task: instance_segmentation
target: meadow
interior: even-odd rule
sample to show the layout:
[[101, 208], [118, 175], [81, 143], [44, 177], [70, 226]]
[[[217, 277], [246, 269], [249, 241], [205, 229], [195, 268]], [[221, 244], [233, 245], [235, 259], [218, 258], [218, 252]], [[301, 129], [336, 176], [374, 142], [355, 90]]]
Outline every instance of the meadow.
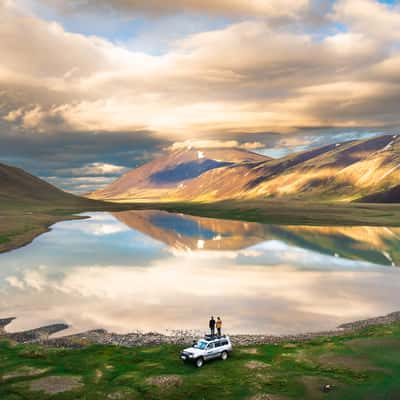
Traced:
[[399, 399], [400, 392], [400, 322], [389, 325], [374, 326], [343, 336], [317, 338], [307, 342], [289, 342], [272, 345], [261, 345], [246, 347], [235, 347], [231, 357], [226, 361], [217, 360], [207, 363], [200, 369], [182, 363], [178, 356], [180, 350], [179, 346], [164, 346], [130, 348], [102, 345], [94, 345], [69, 349], [17, 344], [7, 340], [0, 341], [0, 399], [5, 400], [28, 399], [32, 400], [53, 399], [57, 400], [104, 399], [213, 399], [283, 400], [288, 399]]

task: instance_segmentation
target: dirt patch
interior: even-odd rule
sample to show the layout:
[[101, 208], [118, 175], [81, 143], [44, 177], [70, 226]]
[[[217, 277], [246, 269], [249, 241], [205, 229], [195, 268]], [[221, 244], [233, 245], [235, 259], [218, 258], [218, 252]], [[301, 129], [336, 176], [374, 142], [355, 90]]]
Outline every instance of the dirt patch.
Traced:
[[132, 390], [132, 389], [125, 388], [121, 390], [117, 390], [107, 394], [107, 399], [114, 400], [123, 400], [130, 399], [130, 400], [138, 398], [137, 396], [137, 392]]
[[248, 400], [284, 400], [287, 398], [280, 396], [271, 394], [259, 393], [250, 397]]
[[153, 346], [155, 347], [150, 347], [142, 349], [141, 350], [142, 353], [159, 353], [161, 350], [162, 349], [158, 346]]
[[270, 367], [270, 364], [259, 361], [254, 360], [246, 362], [245, 367], [249, 369], [264, 369]]
[[51, 369], [49, 368], [41, 368], [41, 369], [28, 366], [23, 366], [11, 372], [10, 372], [3, 375], [1, 379], [5, 380], [22, 377], [29, 377], [33, 376], [40, 375], [49, 371]]
[[358, 372], [363, 371], [374, 371], [381, 370], [381, 368], [377, 367], [370, 363], [368, 359], [359, 356], [357, 357], [348, 355], [328, 354], [324, 354], [316, 358], [316, 362], [324, 367], [337, 368], [344, 368], [353, 370]]
[[257, 348], [242, 348], [244, 349], [240, 349], [240, 353], [255, 355], [255, 354], [259, 354], [259, 352]]
[[177, 375], [163, 375], [159, 376], [156, 376], [147, 378], [146, 381], [147, 384], [153, 385], [157, 386], [161, 388], [169, 388], [176, 387], [182, 384], [183, 381], [181, 376]]
[[354, 350], [369, 350], [372, 348], [376, 348], [380, 351], [385, 350], [400, 352], [400, 339], [394, 338], [360, 338], [358, 339], [353, 339], [346, 342], [345, 344]]
[[293, 343], [288, 343], [284, 345], [283, 344], [283, 348], [288, 349], [297, 348], [297, 345]]
[[80, 377], [74, 376], [49, 376], [32, 381], [29, 386], [30, 390], [35, 391], [42, 391], [49, 394], [53, 394], [80, 389], [83, 385]]
[[100, 369], [96, 369], [95, 372], [95, 382], [98, 383], [101, 379], [103, 377], [103, 373]]
[[116, 377], [114, 380], [117, 383], [137, 382], [140, 380], [141, 380], [141, 376], [139, 372], [137, 371], [130, 371]]
[[161, 363], [153, 362], [142, 362], [141, 364], [140, 362], [140, 367], [143, 368], [164, 368], [162, 364]]

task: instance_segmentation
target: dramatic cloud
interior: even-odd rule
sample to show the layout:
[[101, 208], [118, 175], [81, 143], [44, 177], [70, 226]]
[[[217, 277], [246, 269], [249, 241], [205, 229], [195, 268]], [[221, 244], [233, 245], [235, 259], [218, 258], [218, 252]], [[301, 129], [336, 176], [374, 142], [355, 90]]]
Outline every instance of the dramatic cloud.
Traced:
[[63, 174], [81, 176], [111, 175], [120, 174], [127, 171], [126, 167], [105, 163], [100, 163], [97, 162], [93, 163], [87, 164], [80, 168], [62, 169], [56, 171], [60, 174]]
[[[244, 1], [240, 0], [210, 1], [92, 1], [50, 2], [67, 16], [76, 11], [105, 13], [105, 9], [134, 13], [168, 14], [188, 11], [207, 14], [238, 15], [223, 26], [187, 36], [169, 44], [167, 51], [157, 54], [134, 51], [129, 47], [132, 37], [117, 42], [110, 39], [70, 32], [59, 22], [50, 21], [30, 11], [28, 6], [33, 0], [17, 3], [11, 0], [0, 0], [0, 50], [2, 57], [0, 68], [0, 141], [7, 143], [21, 137], [28, 143], [41, 137], [52, 137], [52, 143], [62, 143], [68, 137], [76, 143], [93, 135], [108, 135], [112, 146], [113, 137], [120, 138], [122, 132], [134, 140], [145, 135], [156, 147], [147, 149], [142, 162], [163, 147], [187, 145], [188, 141], [240, 144], [248, 148], [263, 147], [253, 143], [279, 142], [280, 138], [270, 140], [271, 135], [304, 136], [304, 130], [331, 132], [335, 130], [357, 131], [397, 129], [400, 125], [398, 106], [400, 99], [399, 56], [400, 8], [373, 0], [337, 0], [328, 7], [322, 1]], [[137, 158], [119, 160], [116, 153], [111, 156], [85, 157], [72, 166], [65, 162], [56, 169], [81, 168], [98, 163], [128, 167], [138, 164]], [[287, 18], [287, 24], [275, 24], [273, 18]], [[314, 24], [312, 16], [318, 14], [322, 25]], [[76, 157], [69, 151], [64, 154], [65, 159]], [[55, 176], [49, 170], [41, 176]]]
[[42, 0], [43, 2], [57, 7], [65, 12], [97, 11], [100, 9], [107, 11], [113, 10], [128, 13], [132, 13], [168, 14], [182, 12], [198, 12], [208, 14], [213, 14], [247, 16], [265, 16], [275, 18], [287, 17], [294, 18], [307, 9], [309, 5], [310, 0], [217, 0], [171, 0], [167, 1], [163, 0], [88, 0], [84, 2], [77, 0], [71, 0], [67, 1], [59, 0]]
[[400, 39], [400, 7], [393, 6], [391, 7], [373, 0], [338, 0], [334, 7], [333, 19], [352, 27], [353, 31], [357, 32], [380, 39], [396, 41]]
[[188, 140], [180, 142], [176, 142], [171, 146], [166, 149], [169, 150], [176, 150], [196, 148], [200, 149], [203, 148], [243, 148], [249, 150], [253, 150], [265, 147], [265, 144], [258, 142], [250, 142], [240, 143], [236, 140], [229, 140], [227, 141], [207, 139], [205, 140]]

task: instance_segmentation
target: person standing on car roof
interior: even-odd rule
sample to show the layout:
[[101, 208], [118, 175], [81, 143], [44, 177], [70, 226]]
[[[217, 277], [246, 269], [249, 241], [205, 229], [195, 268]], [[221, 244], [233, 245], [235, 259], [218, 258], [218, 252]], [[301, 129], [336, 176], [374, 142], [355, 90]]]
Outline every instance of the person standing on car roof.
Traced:
[[216, 335], [215, 334], [215, 328], [216, 322], [213, 316], [211, 316], [211, 318], [209, 322], [209, 326], [211, 333], [212, 336]]
[[221, 337], [222, 321], [220, 317], [217, 317], [216, 325], [217, 331], [218, 336]]

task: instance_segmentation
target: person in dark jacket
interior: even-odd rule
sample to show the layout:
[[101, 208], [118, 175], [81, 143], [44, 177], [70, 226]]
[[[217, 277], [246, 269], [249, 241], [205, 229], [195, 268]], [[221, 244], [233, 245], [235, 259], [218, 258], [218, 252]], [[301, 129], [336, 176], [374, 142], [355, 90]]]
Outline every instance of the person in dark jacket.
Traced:
[[216, 322], [213, 316], [211, 316], [211, 318], [209, 322], [209, 326], [211, 333], [212, 336], [216, 335], [215, 334], [215, 328]]

